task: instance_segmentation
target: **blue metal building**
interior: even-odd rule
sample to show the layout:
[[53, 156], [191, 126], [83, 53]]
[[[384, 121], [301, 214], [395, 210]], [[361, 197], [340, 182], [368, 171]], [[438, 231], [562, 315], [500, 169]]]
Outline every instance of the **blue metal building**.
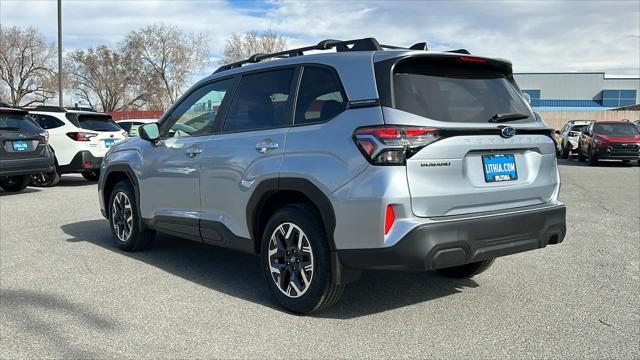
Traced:
[[514, 73], [515, 78], [521, 89], [531, 97], [531, 106], [538, 110], [551, 110], [591, 111], [608, 110], [640, 103], [640, 77], [632, 78], [608, 77], [602, 72], [582, 72], [578, 73]]

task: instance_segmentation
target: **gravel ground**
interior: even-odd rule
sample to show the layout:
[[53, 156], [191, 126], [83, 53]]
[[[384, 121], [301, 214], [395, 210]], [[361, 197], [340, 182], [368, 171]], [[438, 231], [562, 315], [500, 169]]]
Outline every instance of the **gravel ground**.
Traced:
[[471, 280], [450, 280], [433, 273], [366, 272], [360, 282], [350, 286], [338, 306], [313, 317], [299, 317], [281, 311], [270, 295], [259, 270], [257, 257], [160, 235], [152, 250], [132, 254], [118, 251], [112, 245], [107, 221], [99, 215], [96, 186], [77, 176], [65, 176], [58, 188], [31, 188], [19, 194], [0, 193], [0, 358], [268, 358], [337, 358], [514, 358], [640, 358], [640, 168], [613, 163], [594, 168], [563, 160], [560, 167], [563, 181], [561, 198], [568, 206], [568, 232], [564, 244], [499, 259], [490, 270]]

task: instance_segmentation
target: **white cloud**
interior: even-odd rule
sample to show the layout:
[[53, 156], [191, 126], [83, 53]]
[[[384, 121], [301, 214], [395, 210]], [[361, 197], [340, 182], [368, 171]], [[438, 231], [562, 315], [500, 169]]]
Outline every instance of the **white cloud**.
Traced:
[[[477, 54], [507, 58], [513, 61], [516, 71], [601, 71], [623, 75], [640, 73], [640, 1], [535, 1], [519, 2], [485, 1], [330, 1], [272, 1], [267, 3], [208, 1], [79, 1], [63, 0], [64, 48], [92, 47], [101, 44], [116, 44], [127, 32], [155, 22], [164, 22], [180, 26], [191, 31], [203, 31], [209, 34], [214, 58], [219, 57], [226, 37], [231, 33], [272, 28], [288, 37], [290, 46], [305, 45], [326, 38], [353, 38], [373, 36], [385, 44], [408, 45], [424, 40], [434, 49], [466, 48]], [[4, 26], [36, 26], [54, 42], [56, 35], [56, 1], [24, 1], [2, 0], [0, 4], [0, 22]]]

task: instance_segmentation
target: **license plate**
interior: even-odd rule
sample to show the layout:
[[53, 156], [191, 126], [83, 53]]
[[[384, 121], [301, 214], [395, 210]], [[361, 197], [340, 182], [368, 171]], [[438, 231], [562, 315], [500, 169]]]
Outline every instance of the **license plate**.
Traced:
[[12, 146], [13, 146], [13, 150], [17, 152], [22, 151], [28, 151], [29, 147], [28, 148], [28, 143], [25, 141], [13, 141]]
[[108, 148], [112, 147], [114, 144], [114, 139], [108, 139], [104, 140], [105, 142], [105, 147]]
[[512, 154], [498, 154], [494, 155], [483, 155], [482, 158], [484, 173], [486, 182], [492, 182], [513, 181], [518, 179], [517, 171], [515, 161], [515, 156]]

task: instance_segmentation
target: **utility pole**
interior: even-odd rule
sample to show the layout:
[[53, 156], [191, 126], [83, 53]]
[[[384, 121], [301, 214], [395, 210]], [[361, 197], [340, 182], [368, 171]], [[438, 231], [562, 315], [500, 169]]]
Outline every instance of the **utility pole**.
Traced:
[[62, 3], [61, 5], [62, 0], [57, 0], [57, 8], [58, 30], [58, 82], [59, 102], [59, 106], [63, 108], [63, 95], [62, 72]]

